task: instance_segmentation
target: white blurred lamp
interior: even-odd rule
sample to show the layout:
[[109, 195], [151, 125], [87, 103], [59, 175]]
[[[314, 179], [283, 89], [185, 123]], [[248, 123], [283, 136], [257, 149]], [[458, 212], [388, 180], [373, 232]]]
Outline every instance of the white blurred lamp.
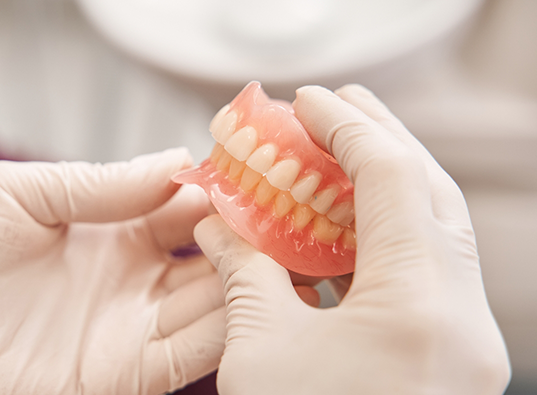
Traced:
[[258, 80], [265, 84], [298, 86], [304, 83], [330, 82], [331, 77], [345, 76], [359, 80], [361, 72], [370, 72], [377, 66], [397, 62], [400, 57], [420, 50], [435, 51], [467, 21], [481, 5], [482, 0], [247, 0], [182, 0], [78, 0], [91, 20], [106, 36], [131, 53], [184, 77], [203, 82], [241, 86], [251, 80]]

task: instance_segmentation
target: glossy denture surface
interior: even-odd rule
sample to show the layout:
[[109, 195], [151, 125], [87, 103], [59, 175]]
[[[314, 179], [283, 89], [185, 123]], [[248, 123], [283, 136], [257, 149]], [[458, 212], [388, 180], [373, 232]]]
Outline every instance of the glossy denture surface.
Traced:
[[290, 270], [303, 274], [315, 276], [332, 276], [352, 272], [354, 267], [355, 239], [353, 201], [353, 186], [334, 159], [319, 149], [311, 140], [298, 120], [294, 117], [289, 103], [270, 100], [257, 82], [252, 82], [229, 104], [219, 111], [210, 124], [210, 130], [216, 142], [210, 157], [199, 166], [181, 173], [174, 177], [174, 181], [181, 183], [197, 183], [205, 189], [214, 205], [229, 225], [238, 233], [259, 249]]

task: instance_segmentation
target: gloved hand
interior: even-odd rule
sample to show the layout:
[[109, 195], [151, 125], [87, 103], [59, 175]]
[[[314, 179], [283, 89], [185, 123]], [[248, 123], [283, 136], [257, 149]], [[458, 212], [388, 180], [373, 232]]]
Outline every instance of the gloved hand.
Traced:
[[[502, 394], [509, 379], [509, 365], [503, 340], [487, 304], [482, 281], [473, 231], [463, 196], [456, 185], [424, 148], [370, 91], [351, 84], [334, 93], [319, 87], [305, 87], [298, 90], [294, 106], [297, 116], [319, 146], [333, 154], [355, 186], [355, 202], [357, 245], [355, 274], [350, 288], [338, 306], [330, 309], [316, 309], [305, 304], [296, 296], [285, 270], [228, 229], [219, 216], [211, 216], [200, 222], [194, 232], [198, 244], [217, 269], [223, 281], [226, 297], [228, 328], [226, 347], [219, 369], [218, 386], [220, 395], [305, 394], [477, 394]], [[337, 292], [344, 293], [348, 277], [335, 282]]]
[[184, 185], [176, 195], [177, 187], [169, 178], [177, 171], [192, 164], [186, 149], [174, 149], [158, 154], [141, 156], [128, 163], [114, 163], [102, 166], [83, 163], [65, 163], [57, 164], [0, 162], [0, 394], [157, 394], [182, 386], [216, 369], [224, 347], [225, 329], [224, 299], [220, 279], [211, 264], [201, 255], [181, 259], [172, 257], [170, 251], [183, 244], [193, 242], [192, 230], [196, 222], [207, 214], [208, 202], [201, 189]]

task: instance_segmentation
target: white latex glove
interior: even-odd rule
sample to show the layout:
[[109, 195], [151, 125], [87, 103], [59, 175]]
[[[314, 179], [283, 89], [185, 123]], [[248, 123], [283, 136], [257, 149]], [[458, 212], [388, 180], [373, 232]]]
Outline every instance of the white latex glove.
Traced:
[[228, 229], [220, 217], [212, 216], [199, 223], [194, 232], [197, 241], [207, 256], [218, 269], [226, 294], [228, 330], [225, 352], [218, 372], [218, 387], [221, 395], [300, 394], [450, 394], [502, 394], [508, 382], [510, 373], [506, 349], [485, 297], [473, 231], [463, 196], [454, 182], [405, 128], [370, 92], [359, 86], [347, 86], [334, 93], [319, 87], [305, 87], [298, 90], [294, 106], [297, 116], [319, 146], [332, 152], [355, 186], [357, 248], [354, 278], [346, 295], [337, 307], [321, 310], [306, 305], [295, 294], [285, 270]]
[[192, 163], [186, 149], [174, 149], [162, 153], [139, 157], [128, 163], [114, 163], [102, 166], [83, 163], [0, 163], [0, 394], [157, 394], [182, 386], [214, 370], [220, 360], [225, 337], [225, 315], [222, 287], [216, 271], [202, 255], [180, 259], [173, 258], [169, 251], [185, 243], [193, 242], [192, 230], [196, 222], [207, 214], [208, 203], [201, 189], [185, 186], [169, 201], [178, 188], [169, 179], [176, 172]]

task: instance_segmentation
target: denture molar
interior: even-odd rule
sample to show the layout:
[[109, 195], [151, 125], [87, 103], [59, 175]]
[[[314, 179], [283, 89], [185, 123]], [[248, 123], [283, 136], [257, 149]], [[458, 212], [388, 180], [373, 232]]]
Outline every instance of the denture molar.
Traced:
[[322, 179], [322, 175], [318, 172], [314, 171], [299, 180], [291, 187], [290, 192], [294, 199], [299, 203], [305, 204], [308, 203], [316, 189], [317, 189]]
[[349, 201], [336, 204], [328, 211], [326, 215], [331, 221], [339, 224], [343, 226], [348, 226], [354, 219], [354, 205], [352, 201]]
[[279, 162], [278, 162], [271, 167], [267, 173], [266, 176], [271, 185], [281, 190], [288, 190], [292, 186], [298, 175], [300, 171], [301, 167], [300, 163], [293, 159], [285, 159]]
[[232, 135], [227, 141], [224, 147], [226, 151], [230, 154], [236, 159], [240, 161], [245, 161], [255, 149], [257, 146], [258, 136], [257, 132], [254, 127], [249, 126], [245, 126]]
[[339, 192], [339, 187], [334, 185], [322, 190], [317, 192], [310, 200], [309, 204], [313, 210], [320, 214], [326, 214], [329, 210], [337, 197]]
[[272, 166], [275, 160], [278, 153], [278, 147], [272, 143], [268, 143], [261, 146], [254, 151], [247, 160], [246, 163], [250, 168], [261, 174], [265, 174]]
[[259, 83], [254, 82], [249, 84], [229, 105], [223, 107], [212, 120], [209, 128], [217, 142], [209, 158], [198, 166], [184, 171], [173, 177], [174, 181], [180, 183], [195, 183], [204, 188], [211, 201], [228, 225], [260, 251], [268, 255], [283, 266], [292, 271], [312, 276], [330, 277], [353, 272], [355, 264], [356, 236], [354, 229], [353, 193], [355, 188], [335, 160], [315, 146], [305, 129], [294, 115], [291, 104], [281, 101], [273, 101], [263, 91]]
[[342, 233], [344, 229], [340, 224], [336, 224], [329, 220], [326, 216], [322, 215], [316, 215], [313, 221], [313, 234], [318, 241], [323, 243], [329, 245], [333, 244], [339, 237]]
[[224, 145], [227, 141], [233, 134], [236, 128], [238, 117], [235, 111], [231, 110], [217, 123], [213, 127], [214, 131], [212, 133], [214, 139], [221, 144]]

